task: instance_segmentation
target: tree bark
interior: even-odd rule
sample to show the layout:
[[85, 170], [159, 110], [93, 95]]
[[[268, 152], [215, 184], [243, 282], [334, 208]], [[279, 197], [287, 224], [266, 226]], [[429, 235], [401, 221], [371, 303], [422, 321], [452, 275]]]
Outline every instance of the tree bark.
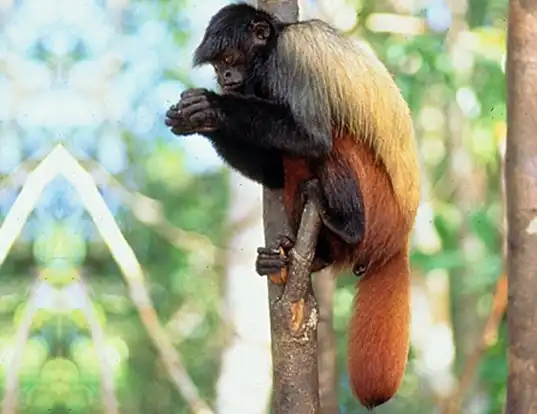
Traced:
[[[304, 211], [300, 227], [292, 253], [286, 285], [274, 284], [268, 277], [273, 367], [273, 408], [276, 414], [316, 414], [320, 412], [319, 392], [317, 339], [318, 309], [313, 292], [309, 270], [312, 262], [320, 226], [320, 219], [317, 209], [313, 203], [307, 202]], [[274, 245], [278, 236], [292, 234], [283, 205], [282, 192], [264, 189], [264, 221], [266, 245]], [[277, 16], [282, 20], [291, 22], [298, 20], [298, 0], [257, 0], [257, 6]]]
[[[273, 407], [276, 414], [316, 414], [320, 413], [317, 339], [318, 317], [318, 306], [312, 290], [310, 269], [314, 254], [319, 229], [321, 224], [319, 213], [315, 204], [308, 200], [305, 207], [295, 245], [292, 251], [286, 285], [274, 284], [268, 278], [272, 345], [273, 369]], [[265, 190], [264, 205], [265, 235], [266, 241], [269, 245], [281, 234], [288, 234], [289, 227], [284, 225], [286, 216], [282, 210], [282, 201], [278, 194], [272, 194]]]
[[505, 171], [507, 219], [508, 224], [507, 239], [508, 291], [509, 372], [507, 394], [507, 414], [537, 413], [537, 324], [537, 315], [535, 308], [537, 301], [537, 117], [537, 4], [532, 0], [510, 0], [509, 9], [507, 67], [507, 110], [508, 124]]

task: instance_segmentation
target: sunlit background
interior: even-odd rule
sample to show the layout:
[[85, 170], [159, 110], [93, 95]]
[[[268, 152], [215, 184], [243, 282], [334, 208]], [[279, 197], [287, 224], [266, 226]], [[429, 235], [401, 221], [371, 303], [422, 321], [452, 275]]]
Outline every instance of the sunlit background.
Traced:
[[[229, 171], [204, 139], [198, 136], [177, 138], [163, 125], [164, 112], [187, 86], [215, 87], [211, 68], [191, 70], [191, 55], [211, 15], [226, 2], [222, 0], [53, 0], [0, 0], [0, 356], [0, 376], [3, 399], [0, 414], [67, 413], [177, 414], [181, 413], [268, 414], [271, 385], [270, 344], [265, 281], [254, 273], [255, 248], [263, 244], [260, 187]], [[377, 413], [501, 413], [505, 397], [506, 360], [504, 311], [505, 293], [502, 235], [501, 172], [505, 125], [504, 63], [507, 0], [310, 0], [301, 2], [301, 17], [321, 17], [348, 35], [361, 37], [376, 51], [394, 75], [413, 111], [423, 169], [423, 198], [413, 238], [413, 299], [412, 347], [406, 376], [398, 395]], [[333, 298], [333, 325], [338, 361], [335, 393], [340, 413], [365, 413], [351, 395], [346, 370], [346, 329], [356, 280], [348, 274], [339, 277]]]

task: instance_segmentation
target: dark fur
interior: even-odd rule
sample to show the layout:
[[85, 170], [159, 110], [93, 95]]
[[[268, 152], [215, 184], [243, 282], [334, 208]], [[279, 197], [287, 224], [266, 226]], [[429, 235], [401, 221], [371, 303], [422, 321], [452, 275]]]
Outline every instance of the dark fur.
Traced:
[[[198, 120], [201, 124], [216, 123], [219, 127], [201, 133], [209, 138], [217, 151], [229, 165], [255, 181], [271, 188], [281, 188], [284, 183], [282, 157], [305, 159], [318, 181], [323, 213], [323, 223], [346, 243], [356, 245], [362, 239], [365, 223], [358, 182], [351, 169], [343, 165], [337, 170], [327, 168], [325, 161], [334, 148], [329, 114], [319, 114], [319, 109], [315, 105], [315, 95], [310, 93], [310, 80], [304, 73], [304, 84], [297, 90], [289, 91], [287, 79], [295, 69], [282, 67], [275, 51], [279, 35], [289, 25], [280, 22], [265, 12], [244, 4], [234, 4], [222, 8], [210, 21], [203, 39], [194, 54], [194, 65], [217, 62], [222, 52], [233, 49], [243, 51], [249, 58], [246, 67], [246, 80], [239, 93], [225, 93], [221, 95], [206, 91], [200, 92], [199, 116]], [[249, 43], [251, 35], [248, 28], [252, 21], [266, 21], [271, 29], [271, 35], [265, 47], [252, 53]], [[321, 240], [318, 251], [329, 264], [331, 259], [322, 246], [326, 243]], [[186, 131], [171, 129], [177, 134]], [[297, 227], [300, 215], [294, 221]]]

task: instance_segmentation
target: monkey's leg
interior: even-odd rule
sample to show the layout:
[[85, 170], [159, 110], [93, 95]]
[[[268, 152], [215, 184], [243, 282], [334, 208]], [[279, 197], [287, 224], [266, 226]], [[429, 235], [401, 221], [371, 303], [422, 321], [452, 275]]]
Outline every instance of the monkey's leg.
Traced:
[[330, 168], [330, 165], [325, 165], [318, 170], [318, 191], [322, 193], [321, 202], [324, 202], [322, 213], [323, 224], [346, 243], [352, 245], [358, 244], [363, 238], [365, 230], [365, 216], [363, 202], [361, 196], [361, 191], [358, 182], [349, 169], [341, 167], [337, 168]]

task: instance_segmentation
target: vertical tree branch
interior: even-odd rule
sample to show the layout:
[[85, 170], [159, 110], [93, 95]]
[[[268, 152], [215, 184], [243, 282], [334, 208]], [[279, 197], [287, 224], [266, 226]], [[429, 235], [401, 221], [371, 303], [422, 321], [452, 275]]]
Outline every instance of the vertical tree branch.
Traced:
[[97, 356], [99, 366], [100, 376], [101, 397], [103, 405], [103, 409], [106, 414], [119, 414], [118, 405], [115, 390], [115, 382], [113, 369], [108, 359], [104, 330], [93, 307], [92, 300], [84, 282], [80, 279], [76, 284], [81, 293], [82, 299], [81, 309], [85, 316], [87, 321], [89, 330]]
[[509, 9], [507, 67], [507, 111], [508, 123], [505, 170], [506, 200], [508, 227], [507, 236], [508, 294], [509, 370], [507, 394], [507, 413], [512, 414], [537, 412], [537, 349], [535, 345], [537, 325], [537, 314], [535, 310], [537, 297], [537, 115], [537, 3], [530, 0], [509, 0]]
[[19, 386], [19, 373], [23, 358], [26, 344], [30, 335], [30, 331], [33, 319], [38, 309], [37, 302], [41, 290], [44, 283], [39, 278], [34, 287], [18, 326], [15, 334], [13, 346], [13, 352], [7, 367], [1, 414], [13, 414], [17, 413], [18, 406]]
[[457, 414], [462, 412], [461, 407], [463, 399], [469, 389], [482, 358], [487, 349], [495, 343], [497, 339], [499, 324], [500, 326], [507, 304], [507, 277], [504, 272], [499, 278], [496, 284], [495, 291], [489, 315], [483, 328], [478, 342], [472, 352], [465, 361], [459, 380], [457, 387], [444, 405], [443, 414]]
[[[311, 283], [310, 269], [313, 258], [320, 226], [320, 219], [316, 206], [308, 201], [305, 206], [295, 247], [293, 249], [287, 282], [284, 287], [273, 284], [268, 277], [273, 367], [273, 408], [276, 414], [317, 414], [320, 410], [318, 383], [317, 337], [318, 309]], [[264, 212], [265, 240], [267, 245], [273, 245], [279, 235], [291, 233], [284, 209], [281, 191], [272, 191], [264, 189]], [[258, 0], [258, 6], [278, 16], [281, 20], [290, 22], [298, 20], [298, 0]]]
[[[269, 281], [269, 298], [271, 322], [273, 369], [273, 406], [276, 414], [292, 413], [297, 414], [316, 414], [320, 412], [317, 349], [318, 306], [313, 293], [310, 270], [314, 255], [319, 230], [321, 223], [318, 210], [314, 202], [308, 201], [305, 206], [295, 246], [292, 251], [287, 282], [283, 288]], [[267, 243], [276, 238], [278, 234], [275, 230], [280, 222], [271, 220], [274, 206], [274, 199], [267, 197], [265, 207], [265, 227]]]

